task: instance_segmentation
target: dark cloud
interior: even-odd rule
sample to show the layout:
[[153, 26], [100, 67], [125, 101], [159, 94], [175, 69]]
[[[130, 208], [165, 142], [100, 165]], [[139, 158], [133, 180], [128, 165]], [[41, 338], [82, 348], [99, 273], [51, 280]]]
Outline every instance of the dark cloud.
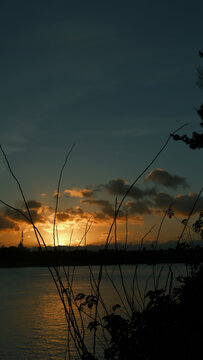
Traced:
[[[25, 209], [24, 208], [20, 209], [21, 213], [17, 211], [11, 209], [7, 207], [6, 206], [3, 210], [4, 213], [6, 217], [10, 219], [12, 221], [26, 223], [30, 224], [28, 211]], [[41, 203], [39, 203], [36, 201], [32, 200], [28, 200], [28, 204], [30, 209], [30, 213], [32, 217], [34, 223], [45, 223], [45, 219], [43, 214], [42, 212], [43, 208]], [[27, 216], [27, 220], [26, 218]]]
[[[19, 223], [31, 224], [30, 223], [28, 219], [29, 217], [27, 210], [23, 207], [24, 203], [21, 203], [22, 207], [23, 208], [17, 209], [20, 211], [16, 211], [8, 207], [3, 207], [0, 212], [0, 230], [11, 230], [15, 231], [19, 230]], [[29, 206], [30, 213], [35, 224], [40, 223], [45, 223], [45, 219], [43, 213], [43, 207], [42, 203], [34, 200], [28, 200], [27, 202], [28, 208]]]
[[[175, 197], [175, 200], [174, 209], [180, 213], [184, 215], [188, 215], [190, 212], [197, 198], [197, 194], [195, 194], [191, 193], [193, 194], [183, 195], [179, 195]], [[203, 197], [200, 197], [195, 207], [193, 214], [198, 213], [203, 211]]]
[[147, 181], [151, 180], [152, 181], [155, 183], [161, 184], [167, 187], [170, 187], [175, 189], [179, 186], [186, 187], [188, 187], [188, 185], [185, 178], [176, 175], [172, 175], [168, 172], [165, 170], [158, 168], [154, 170], [153, 170], [149, 173], [145, 179]]
[[15, 222], [8, 218], [6, 218], [4, 212], [0, 212], [0, 231], [9, 231], [7, 230], [18, 231], [19, 229], [19, 227]]
[[42, 208], [43, 205], [42, 202], [39, 202], [35, 200], [28, 200], [27, 203], [29, 209], [37, 209]]
[[[103, 185], [103, 186], [110, 194], [115, 195], [125, 195], [128, 190], [130, 186], [124, 179], [112, 179], [114, 180], [110, 180], [108, 184]], [[130, 190], [130, 191], [128, 195], [129, 196], [135, 199], [139, 199], [143, 198], [147, 196], [151, 196], [156, 194], [156, 192], [154, 188], [143, 190], [135, 186]]]
[[94, 194], [92, 190], [88, 189], [83, 189], [82, 192], [83, 197], [88, 197], [88, 198], [93, 196], [93, 194]]
[[[97, 212], [93, 213], [93, 221], [97, 223], [100, 222], [102, 223], [103, 222], [111, 220], [112, 222], [113, 218], [114, 217], [109, 216], [106, 214], [102, 212]], [[144, 219], [141, 217], [137, 215], [133, 214], [129, 214], [128, 219], [128, 220], [132, 220], [135, 223], [143, 223]], [[118, 221], [126, 221], [126, 216], [123, 212], [119, 212]]]
[[69, 220], [70, 216], [68, 212], [69, 211], [61, 211], [57, 213], [57, 218], [60, 222], [64, 222], [68, 220]]
[[[155, 196], [155, 201], [156, 205], [164, 209], [167, 209], [168, 207], [172, 207], [175, 211], [181, 215], [186, 216], [188, 216], [193, 207], [195, 202], [197, 198], [197, 194], [191, 193], [187, 195], [178, 195], [174, 197], [171, 196], [165, 193], [160, 193]], [[194, 210], [193, 214], [198, 213], [203, 211], [203, 197], [200, 197], [198, 201]]]
[[105, 200], [97, 200], [89, 199], [85, 199], [81, 201], [82, 203], [90, 205], [95, 205], [100, 207], [103, 213], [107, 215], [109, 217], [114, 217], [115, 213], [115, 211], [112, 205], [109, 201]]
[[[82, 203], [93, 205], [97, 206], [101, 208], [101, 211], [96, 211], [92, 213], [92, 215], [93, 221], [98, 222], [102, 222], [111, 220], [112, 221], [115, 215], [115, 211], [114, 207], [109, 201], [105, 200], [82, 200]], [[129, 220], [133, 220], [135, 222], [143, 222], [143, 218], [137, 215], [135, 215], [135, 212], [131, 211], [130, 210], [128, 218]], [[126, 219], [126, 212], [121, 210], [120, 209], [118, 216], [118, 220], [121, 221], [125, 221]]]
[[93, 222], [98, 223], [102, 222], [101, 223], [111, 220], [112, 220], [112, 217], [108, 215], [103, 212], [101, 212], [97, 211], [93, 213]]
[[148, 203], [142, 202], [136, 202], [130, 201], [125, 204], [125, 205], [128, 210], [128, 214], [134, 215], [135, 214], [151, 214], [152, 212], [153, 211], [149, 208]]
[[[160, 210], [156, 208], [165, 209], [172, 207], [176, 213], [182, 216], [188, 215], [192, 208], [196, 198], [196, 194], [180, 195], [174, 197], [166, 193], [162, 192], [155, 195], [153, 198], [154, 201], [146, 200], [130, 201], [126, 202], [123, 208], [119, 211], [118, 220], [121, 221], [125, 221], [126, 217], [126, 209], [128, 212], [128, 220], [136, 222], [143, 222], [142, 215], [159, 214]], [[57, 219], [62, 222], [67, 221], [78, 221], [91, 218], [94, 223], [99, 223], [112, 221], [115, 215], [115, 210], [114, 206], [110, 201], [101, 199], [80, 199], [81, 204], [93, 207], [93, 211], [88, 210], [86, 213], [81, 207], [69, 208], [64, 211], [58, 212]], [[200, 198], [195, 211], [196, 213], [203, 210], [203, 199]]]
[[68, 220], [72, 221], [73, 220], [87, 219], [88, 217], [87, 213], [86, 215], [85, 213], [81, 207], [77, 206], [74, 208], [69, 208], [63, 211], [59, 211], [57, 214], [57, 219], [62, 222], [64, 222]]
[[167, 208], [173, 204], [175, 200], [174, 197], [166, 193], [161, 192], [156, 195], [155, 195], [154, 199], [157, 206], [161, 208]]
[[[70, 208], [63, 211], [61, 211], [57, 213], [57, 217], [58, 221], [62, 222], [71, 221], [75, 221], [77, 222], [83, 220], [87, 220], [91, 218], [91, 221], [95, 223], [96, 223], [108, 221], [113, 218], [112, 217], [109, 213], [102, 211], [85, 212], [79, 207], [75, 207], [77, 208]], [[98, 205], [99, 207], [99, 204], [95, 204]], [[83, 201], [86, 202], [86, 200]]]
[[108, 221], [113, 219], [114, 215], [114, 211], [112, 206], [111, 205], [108, 201], [100, 200], [82, 199], [84, 200], [81, 200], [82, 203], [90, 205], [100, 207], [101, 211], [92, 211], [84, 212], [82, 208], [78, 206], [74, 208], [69, 208], [63, 211], [61, 211], [57, 213], [57, 217], [58, 221], [62, 222], [69, 221], [74, 221], [87, 220], [91, 218], [91, 221], [95, 223], [100, 223]]
[[32, 209], [31, 208], [30, 213], [32, 217], [33, 222], [36, 223], [45, 223], [46, 221], [43, 214], [42, 213], [35, 210], [36, 209]]

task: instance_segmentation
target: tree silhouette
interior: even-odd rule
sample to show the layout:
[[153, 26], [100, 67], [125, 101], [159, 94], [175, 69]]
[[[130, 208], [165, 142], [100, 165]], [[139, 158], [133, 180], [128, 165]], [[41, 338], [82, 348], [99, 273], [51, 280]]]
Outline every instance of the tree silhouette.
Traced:
[[[175, 141], [179, 141], [179, 140], [184, 142], [192, 149], [201, 149], [203, 146], [203, 133], [201, 133], [193, 132], [192, 137], [187, 137], [189, 136], [185, 134], [185, 135], [180, 136], [176, 134], [171, 134], [171, 135]], [[203, 67], [200, 67], [197, 69], [198, 73], [198, 84], [200, 88], [203, 88]], [[202, 121], [200, 122], [200, 126], [203, 127], [203, 105], [202, 103], [200, 107], [197, 111], [197, 113], [200, 117]], [[203, 57], [203, 52], [199, 51], [199, 55], [202, 59]]]

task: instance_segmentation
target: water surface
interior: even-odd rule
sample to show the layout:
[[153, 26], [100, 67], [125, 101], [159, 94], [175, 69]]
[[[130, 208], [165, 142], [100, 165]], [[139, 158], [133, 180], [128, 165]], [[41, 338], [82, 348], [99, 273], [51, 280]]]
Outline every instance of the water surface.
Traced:
[[[41, 360], [51, 359], [60, 360], [64, 359], [67, 342], [67, 326], [62, 305], [60, 301], [54, 284], [47, 268], [13, 268], [11, 269], [0, 269], [0, 359], [7, 360], [32, 360], [36, 359]], [[135, 295], [137, 302], [137, 306], [142, 306], [143, 297], [146, 292], [154, 287], [154, 280], [157, 281], [159, 273], [161, 274], [160, 279], [160, 286], [165, 284], [168, 272], [168, 267], [166, 264], [160, 273], [161, 265], [155, 268], [155, 279], [154, 279], [152, 266], [146, 265], [139, 265], [136, 278], [134, 279]], [[106, 305], [110, 312], [111, 306], [117, 303], [122, 304], [118, 294], [124, 299], [124, 292], [120, 276], [119, 267], [109, 266], [103, 272], [101, 287], [101, 291]], [[76, 267], [73, 285], [75, 294], [81, 293], [90, 294], [91, 290], [88, 267]], [[132, 282], [135, 266], [122, 266], [123, 274], [123, 283], [131, 298], [132, 292]], [[185, 273], [184, 266], [173, 264], [173, 270], [176, 276]], [[100, 268], [96, 266], [91, 269], [96, 278]], [[87, 332], [87, 342], [91, 343], [89, 331]], [[117, 288], [118, 292], [114, 289]]]

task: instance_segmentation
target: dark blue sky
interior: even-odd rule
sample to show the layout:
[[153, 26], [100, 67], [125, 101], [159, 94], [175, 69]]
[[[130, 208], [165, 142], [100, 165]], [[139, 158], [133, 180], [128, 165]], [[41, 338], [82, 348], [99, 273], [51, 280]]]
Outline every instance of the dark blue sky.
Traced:
[[[1, 102], [0, 112], [1, 132], [1, 142], [27, 193], [28, 198], [40, 199], [40, 193], [46, 193], [51, 195], [56, 187], [58, 173], [65, 154], [72, 144], [76, 143], [68, 168], [64, 175], [64, 188], [96, 186], [117, 178], [123, 178], [131, 182], [159, 149], [171, 131], [186, 122], [190, 122], [187, 132], [198, 129], [199, 119], [195, 111], [201, 103], [201, 92], [196, 83], [196, 68], [201, 62], [197, 52], [202, 48], [202, 12], [203, 8], [202, 1], [189, 2], [181, 1], [52, 1], [37, 1], [32, 2], [24, 1], [7, 1], [0, 5], [0, 58], [1, 80], [0, 84]], [[201, 160], [200, 152], [187, 149], [183, 144], [172, 142], [153, 167], [159, 167], [187, 179], [192, 191], [198, 192], [201, 182], [198, 165]], [[1, 198], [15, 202], [19, 198], [9, 181], [5, 166], [2, 161], [0, 170], [2, 189]]]

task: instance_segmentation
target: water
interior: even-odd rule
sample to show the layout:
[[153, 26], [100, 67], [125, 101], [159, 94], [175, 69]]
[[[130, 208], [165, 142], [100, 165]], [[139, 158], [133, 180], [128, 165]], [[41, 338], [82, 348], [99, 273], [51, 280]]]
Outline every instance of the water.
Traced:
[[[51, 276], [46, 268], [19, 268], [17, 269], [0, 269], [0, 359], [7, 360], [44, 360], [48, 359], [59, 360], [65, 359], [65, 354], [67, 343], [67, 326], [62, 305], [61, 303]], [[117, 303], [121, 304], [121, 300], [118, 293], [124, 298], [124, 293], [121, 282], [119, 269], [112, 266], [107, 266], [107, 274], [104, 270], [101, 286], [101, 290], [106, 306], [110, 312], [111, 306]], [[147, 290], [153, 289], [154, 283], [154, 278], [152, 275], [152, 267], [147, 265], [139, 265], [137, 276], [135, 280], [135, 294], [137, 301], [137, 306], [142, 306], [143, 296]], [[75, 267], [74, 290], [75, 295], [80, 293], [91, 294], [91, 287], [89, 281], [89, 271], [88, 267]], [[129, 294], [132, 294], [132, 280], [134, 272], [134, 266], [123, 266], [123, 282]], [[173, 270], [176, 276], [185, 273], [185, 268], [180, 265], [173, 265]], [[168, 272], [168, 267], [164, 266], [160, 279], [160, 286], [165, 283]], [[92, 267], [95, 276], [98, 276], [99, 266]], [[162, 266], [160, 264], [156, 269], [156, 280]], [[87, 343], [91, 343], [91, 335], [89, 331], [87, 333]], [[109, 278], [109, 277], [113, 280], [113, 285]], [[102, 346], [99, 351], [102, 352]], [[116, 285], [118, 292], [115, 289]]]

